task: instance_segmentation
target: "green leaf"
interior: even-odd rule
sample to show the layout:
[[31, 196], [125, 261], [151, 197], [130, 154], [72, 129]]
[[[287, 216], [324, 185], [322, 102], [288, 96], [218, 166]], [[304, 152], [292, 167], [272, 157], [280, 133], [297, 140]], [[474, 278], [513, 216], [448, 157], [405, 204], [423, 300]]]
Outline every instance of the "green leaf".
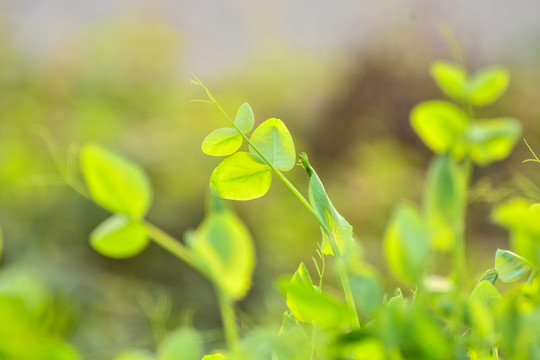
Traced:
[[499, 278], [504, 282], [513, 282], [519, 280], [524, 277], [530, 274], [533, 270], [533, 266], [526, 260], [520, 256], [510, 251], [498, 249], [495, 256], [495, 268], [498, 272]]
[[283, 316], [282, 325], [279, 333], [279, 337], [283, 345], [279, 348], [275, 349], [276, 360], [304, 360], [310, 358], [312, 348], [310, 339], [307, 334], [302, 325], [289, 311], [286, 311]]
[[91, 195], [95, 202], [111, 212], [126, 214], [131, 217], [137, 219], [144, 217], [148, 210], [152, 199], [152, 193], [149, 181], [145, 173], [136, 165], [94, 144], [85, 144], [81, 150], [81, 169]]
[[200, 360], [203, 355], [203, 343], [200, 335], [195, 330], [188, 328], [181, 328], [169, 334], [159, 345], [157, 351], [157, 360]]
[[216, 354], [206, 355], [201, 359], [204, 360], [224, 360], [228, 359], [222, 354], [220, 353], [214, 353]]
[[202, 144], [202, 148], [203, 152], [209, 155], [216, 156], [224, 156], [229, 155], [237, 151], [240, 147], [242, 143], [242, 136], [238, 133], [236, 129], [230, 128], [221, 128], [214, 131], [207, 136], [204, 140]]
[[259, 160], [257, 156], [244, 152], [238, 152], [223, 160], [213, 172], [211, 177], [210, 184], [213, 194], [222, 198], [234, 200], [249, 200], [261, 197], [269, 190], [271, 183], [272, 176], [270, 167]]
[[292, 279], [283, 286], [287, 292], [287, 305], [295, 317], [300, 321], [309, 323], [313, 321], [319, 325], [325, 327], [340, 327], [350, 323], [351, 315], [345, 304], [315, 289], [312, 283], [306, 268], [302, 263]]
[[495, 308], [501, 300], [502, 296], [492, 283], [487, 280], [482, 280], [477, 285], [471, 294], [468, 305], [469, 305], [469, 312], [471, 319], [473, 331], [479, 337], [491, 343], [495, 341], [495, 315], [494, 317]]
[[431, 64], [430, 69], [431, 75], [441, 90], [448, 96], [456, 100], [460, 101], [464, 100], [466, 96], [467, 82], [468, 80], [466, 71], [462, 65], [445, 61], [436, 61]]
[[382, 304], [383, 290], [381, 280], [379, 276], [374, 269], [364, 266], [360, 269], [355, 269], [355, 271], [351, 273], [350, 279], [351, 287], [354, 297], [355, 303], [359, 313], [367, 320], [378, 308]]
[[118, 355], [113, 359], [116, 360], [154, 360], [155, 358], [152, 354], [145, 350], [139, 349], [131, 349], [123, 352]]
[[234, 123], [243, 133], [248, 133], [253, 129], [254, 123], [254, 115], [252, 110], [248, 103], [243, 103], [240, 107], [236, 115]]
[[90, 236], [90, 243], [94, 250], [107, 257], [119, 259], [132, 257], [142, 252], [148, 245], [150, 240], [145, 229], [140, 223], [136, 222], [121, 214], [114, 214], [96, 227]]
[[536, 267], [540, 266], [540, 209], [534, 209], [529, 201], [521, 199], [513, 199], [498, 206], [493, 210], [492, 215], [493, 221], [497, 224], [509, 230], [510, 233], [512, 246], [516, 253], [520, 254], [524, 257]]
[[411, 124], [413, 128], [418, 135], [429, 148], [436, 153], [445, 153], [450, 151], [455, 158], [459, 159], [465, 156], [466, 152], [465, 137], [465, 132], [469, 122], [467, 115], [457, 106], [448, 102], [435, 100], [424, 102], [414, 107], [411, 113]]
[[[286, 171], [290, 170], [294, 167], [296, 160], [296, 154], [293, 140], [288, 130], [283, 122], [280, 119], [272, 118], [265, 121], [256, 128], [250, 139], [254, 147], [258, 149], [261, 154], [271, 163], [281, 170]], [[253, 148], [249, 147], [252, 154], [256, 154]]]
[[252, 275], [255, 265], [255, 256], [252, 241], [248, 231], [239, 219], [230, 212], [226, 211], [210, 212], [193, 236], [189, 237], [189, 245], [202, 272], [234, 299], [239, 299], [245, 296], [250, 287]]
[[429, 253], [428, 236], [428, 230], [416, 206], [410, 203], [402, 203], [395, 211], [387, 227], [384, 238], [385, 255], [390, 268], [396, 277], [400, 280], [406, 283], [413, 283], [417, 280], [427, 261]]
[[[346, 256], [353, 251], [355, 243], [353, 236], [353, 228], [342, 215], [337, 212], [325, 190], [323, 185], [315, 170], [310, 164], [306, 154], [300, 154], [301, 164], [308, 174], [309, 178], [309, 186], [308, 191], [310, 203], [319, 215], [324, 223], [332, 233], [341, 255]], [[322, 253], [329, 255], [333, 255], [333, 251], [327, 234], [323, 231]]]
[[436, 157], [430, 166], [428, 175], [425, 199], [425, 208], [430, 230], [430, 241], [434, 249], [444, 252], [447, 252], [451, 250], [456, 242], [464, 204], [464, 175], [460, 168], [447, 153], [446, 155]]
[[503, 67], [495, 66], [483, 69], [476, 73], [473, 78], [469, 81], [468, 88], [468, 100], [471, 104], [479, 106], [487, 105], [497, 100], [506, 90], [508, 86], [510, 78], [509, 72]]
[[472, 145], [471, 150], [471, 159], [479, 165], [487, 165], [495, 161], [502, 160], [509, 156], [521, 134], [521, 126], [518, 120], [514, 118], [508, 117], [506, 118], [500, 118], [485, 120], [478, 120], [472, 124], [468, 131], [468, 138]]

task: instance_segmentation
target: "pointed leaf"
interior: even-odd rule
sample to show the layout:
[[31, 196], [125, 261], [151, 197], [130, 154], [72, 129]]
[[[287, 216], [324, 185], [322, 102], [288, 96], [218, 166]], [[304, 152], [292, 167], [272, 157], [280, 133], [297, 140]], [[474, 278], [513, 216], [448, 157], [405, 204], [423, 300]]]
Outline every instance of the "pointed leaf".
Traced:
[[431, 75], [441, 90], [448, 96], [455, 100], [461, 101], [466, 97], [467, 77], [466, 71], [462, 65], [445, 61], [436, 61], [431, 64], [430, 69]]
[[513, 282], [519, 280], [524, 277], [529, 275], [533, 271], [533, 266], [526, 260], [520, 256], [510, 251], [498, 249], [495, 256], [495, 268], [498, 272], [499, 278], [504, 282]]
[[471, 153], [471, 159], [476, 163], [480, 165], [487, 165], [495, 161], [502, 160], [509, 156], [521, 134], [521, 126], [518, 120], [514, 118], [506, 117], [508, 118], [500, 118], [485, 120], [478, 120], [472, 124], [468, 131], [468, 138], [472, 144]]
[[[296, 158], [295, 149], [293, 140], [288, 130], [283, 122], [280, 119], [272, 118], [265, 121], [256, 128], [250, 139], [253, 144], [269, 162], [273, 164], [279, 169], [285, 171], [291, 170], [295, 166]], [[250, 150], [251, 154], [257, 154], [251, 147]]]
[[200, 360], [203, 355], [203, 343], [200, 335], [195, 330], [188, 328], [182, 328], [169, 334], [159, 345], [157, 351], [157, 360]]
[[252, 110], [248, 103], [243, 103], [240, 107], [236, 115], [234, 123], [243, 133], [248, 133], [253, 129], [254, 123], [254, 115]]
[[437, 153], [444, 153], [449, 151], [458, 159], [462, 158], [466, 153], [465, 138], [465, 131], [469, 122], [467, 115], [457, 106], [448, 102], [442, 101], [427, 101], [416, 106], [411, 112], [411, 125], [417, 134], [431, 150]]
[[81, 168], [89, 190], [92, 197], [97, 204], [112, 212], [125, 214], [133, 218], [138, 219], [143, 218], [150, 206], [152, 195], [150, 184], [146, 174], [136, 165], [94, 144], [85, 144], [81, 150]]
[[397, 278], [406, 283], [414, 283], [418, 278], [425, 265], [429, 255], [428, 236], [428, 231], [418, 210], [413, 204], [407, 203], [402, 203], [394, 213], [387, 227], [384, 238], [384, 242], [386, 258], [390, 268]]
[[510, 78], [509, 72], [503, 67], [495, 66], [483, 69], [476, 73], [469, 83], [468, 88], [468, 100], [471, 104], [479, 106], [487, 105], [497, 100], [506, 90], [508, 86]]
[[213, 194], [222, 198], [234, 200], [251, 200], [263, 196], [269, 190], [271, 183], [271, 170], [269, 166], [263, 163], [255, 156], [246, 152], [238, 152], [223, 160], [214, 171], [211, 177], [210, 184]]
[[148, 245], [150, 240], [145, 229], [140, 223], [136, 222], [121, 214], [115, 214], [110, 217], [97, 226], [90, 236], [90, 243], [94, 250], [107, 257], [119, 259], [132, 257], [143, 251]]
[[450, 156], [447, 154], [442, 156], [436, 157], [430, 166], [428, 176], [425, 199], [425, 206], [427, 218], [430, 229], [430, 241], [433, 247], [438, 250], [444, 252], [450, 251], [454, 246], [458, 232], [465, 199], [464, 198], [464, 178], [463, 173], [459, 167]]
[[255, 264], [255, 256], [252, 241], [249, 233], [241, 221], [229, 211], [219, 211], [210, 213], [191, 238], [189, 246], [192, 250], [200, 269], [216, 284], [234, 299], [239, 299], [245, 296], [251, 284], [251, 279]]
[[238, 133], [236, 129], [230, 128], [221, 128], [214, 131], [207, 136], [204, 140], [202, 144], [202, 149], [206, 154], [214, 156], [224, 156], [229, 155], [237, 151], [240, 147], [242, 143], [242, 136]]

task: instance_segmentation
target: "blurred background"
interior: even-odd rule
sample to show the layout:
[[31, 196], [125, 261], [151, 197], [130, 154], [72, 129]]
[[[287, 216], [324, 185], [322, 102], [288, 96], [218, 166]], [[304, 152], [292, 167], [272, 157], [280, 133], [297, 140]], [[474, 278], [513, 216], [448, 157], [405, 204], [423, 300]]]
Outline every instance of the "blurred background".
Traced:
[[[158, 0], [154, 1], [102, 0], [0, 0], [0, 219], [5, 241], [0, 267], [0, 292], [11, 293], [16, 302], [0, 306], [0, 315], [26, 319], [28, 327], [20, 331], [29, 339], [64, 338], [87, 359], [109, 359], [126, 347], [154, 348], [155, 333], [189, 322], [219, 343], [219, 318], [212, 289], [204, 278], [155, 245], [132, 260], [107, 260], [89, 248], [88, 235], [108, 214], [63, 185], [54, 162], [55, 155], [74, 159], [78, 145], [92, 140], [137, 162], [149, 172], [156, 194], [149, 219], [178, 238], [202, 221], [211, 172], [220, 160], [203, 155], [200, 143], [210, 131], [227, 123], [211, 105], [189, 102], [204, 95], [201, 89], [188, 83], [192, 72], [204, 81], [231, 115], [246, 100], [253, 107], [257, 124], [270, 117], [282, 118], [292, 133], [298, 152], [307, 151], [336, 207], [353, 226], [367, 258], [385, 274], [380, 241], [393, 206], [402, 198], [420, 202], [425, 170], [432, 156], [409, 127], [409, 110], [423, 100], [444, 98], [428, 75], [428, 64], [435, 59], [452, 60], [447, 38], [454, 37], [461, 45], [470, 71], [495, 63], [509, 68], [513, 77], [507, 93], [494, 105], [479, 112], [479, 116], [513, 115], [522, 121], [525, 139], [540, 152], [540, 4], [537, 0], [501, 1], [435, 1], [429, 0], [336, 1]], [[256, 240], [258, 262], [253, 289], [239, 307], [244, 324], [265, 324], [279, 317], [285, 306], [274, 279], [294, 272], [300, 260], [310, 264], [321, 234], [315, 222], [282, 184], [275, 180], [269, 194], [258, 200], [233, 204]], [[489, 222], [491, 204], [514, 194], [540, 199], [540, 168], [520, 162], [531, 155], [521, 141], [512, 156], [503, 162], [475, 170], [468, 224], [469, 263], [474, 277], [490, 265], [496, 247], [507, 247], [507, 235]], [[305, 173], [298, 167], [289, 175], [303, 192], [307, 186]]]

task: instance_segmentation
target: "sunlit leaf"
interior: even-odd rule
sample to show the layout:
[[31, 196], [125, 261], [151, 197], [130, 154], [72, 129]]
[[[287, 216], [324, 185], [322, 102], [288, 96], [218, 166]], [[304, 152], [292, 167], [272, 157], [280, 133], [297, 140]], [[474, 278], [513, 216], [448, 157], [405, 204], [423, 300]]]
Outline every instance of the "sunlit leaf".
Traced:
[[238, 152], [223, 160], [216, 168], [212, 174], [210, 184], [213, 194], [222, 198], [234, 200], [251, 200], [263, 196], [270, 188], [272, 176], [270, 167], [262, 162], [254, 155], [244, 152]]
[[279, 333], [279, 337], [282, 341], [283, 346], [282, 346], [275, 351], [276, 360], [304, 360], [309, 358], [311, 354], [311, 340], [308, 336], [301, 323], [288, 311], [286, 311], [283, 316], [282, 325]]
[[494, 341], [495, 333], [495, 318], [494, 314], [495, 308], [501, 300], [502, 296], [492, 283], [486, 280], [482, 280], [477, 285], [471, 294], [468, 305], [473, 329], [474, 333], [485, 340], [490, 342]]
[[210, 213], [199, 227], [193, 236], [189, 237], [189, 245], [201, 270], [215, 283], [234, 299], [239, 299], [245, 296], [250, 286], [255, 263], [255, 256], [252, 241], [248, 231], [238, 218], [228, 211], [217, 211]]
[[[274, 164], [278, 169], [286, 171], [290, 170], [294, 167], [296, 160], [296, 154], [293, 140], [288, 130], [283, 122], [280, 119], [272, 118], [265, 121], [255, 129], [250, 139], [252, 143], [270, 163]], [[253, 148], [249, 147], [252, 154], [256, 154]]]
[[245, 103], [240, 106], [235, 118], [234, 123], [243, 133], [248, 133], [253, 129], [254, 123], [254, 115], [252, 110], [249, 104]]
[[424, 102], [414, 107], [411, 113], [411, 124], [413, 128], [418, 135], [430, 149], [436, 153], [444, 153], [449, 151], [457, 158], [461, 158], [466, 154], [465, 137], [465, 131], [469, 122], [467, 115], [457, 106], [448, 102], [435, 100]]
[[430, 229], [430, 240], [433, 247], [440, 251], [446, 252], [452, 249], [458, 236], [459, 226], [464, 205], [464, 175], [460, 168], [448, 154], [435, 158], [429, 168], [425, 198], [425, 206], [426, 214]]
[[90, 244], [96, 251], [105, 256], [116, 259], [133, 257], [143, 251], [148, 245], [150, 240], [145, 229], [140, 223], [136, 222], [121, 214], [114, 214], [96, 227], [90, 236]]
[[469, 81], [468, 88], [468, 100], [471, 104], [479, 106], [487, 105], [497, 100], [506, 90], [508, 86], [510, 78], [509, 72], [504, 68], [496, 66], [483, 69], [476, 73], [473, 78]]
[[467, 76], [466, 71], [462, 65], [445, 61], [434, 61], [430, 67], [430, 72], [433, 78], [441, 90], [448, 96], [456, 100], [460, 101], [466, 98]]
[[284, 285], [287, 293], [287, 305], [295, 317], [302, 322], [314, 322], [321, 326], [328, 327], [340, 327], [350, 323], [351, 315], [346, 305], [328, 295], [316, 290], [311, 282], [311, 279], [307, 280], [306, 275], [309, 277], [307, 270], [302, 263], [298, 270], [290, 281]]
[[214, 131], [207, 136], [204, 140], [202, 144], [202, 149], [206, 154], [214, 156], [224, 156], [229, 155], [233, 153], [239, 149], [242, 143], [242, 136], [238, 133], [236, 129], [230, 128], [221, 128]]
[[402, 281], [406, 283], [414, 283], [419, 276], [428, 258], [429, 251], [428, 236], [428, 230], [418, 210], [413, 204], [407, 203], [402, 203], [395, 211], [387, 227], [384, 237], [384, 243], [386, 259], [389, 266], [395, 276]]
[[423, 311], [418, 310], [413, 313], [412, 320], [412, 326], [413, 336], [415, 339], [417, 344], [427, 356], [430, 359], [444, 359], [451, 351], [449, 347], [449, 343], [440, 324], [434, 318]]
[[152, 195], [150, 184], [146, 174], [136, 165], [94, 144], [85, 144], [81, 150], [81, 168], [89, 190], [94, 201], [106, 209], [112, 212], [125, 214], [134, 218], [142, 218], [148, 210], [151, 203]]
[[518, 120], [513, 118], [501, 118], [475, 121], [468, 130], [468, 137], [471, 143], [471, 159], [476, 163], [480, 165], [487, 165], [495, 161], [502, 160], [509, 156], [521, 134], [521, 126]]
[[227, 359], [224, 354], [218, 353], [214, 353], [216, 354], [206, 355], [201, 359], [204, 360], [225, 360]]
[[113, 359], [116, 360], [155, 360], [155, 358], [152, 354], [145, 350], [139, 349], [131, 349], [123, 352], [118, 355]]
[[159, 345], [157, 351], [157, 360], [201, 360], [203, 353], [203, 343], [200, 335], [192, 329], [188, 328], [181, 328], [169, 334]]
[[501, 280], [505, 282], [513, 282], [519, 280], [524, 277], [530, 274], [533, 270], [533, 266], [526, 260], [520, 256], [510, 251], [498, 249], [495, 256], [495, 268], [498, 272], [498, 275]]

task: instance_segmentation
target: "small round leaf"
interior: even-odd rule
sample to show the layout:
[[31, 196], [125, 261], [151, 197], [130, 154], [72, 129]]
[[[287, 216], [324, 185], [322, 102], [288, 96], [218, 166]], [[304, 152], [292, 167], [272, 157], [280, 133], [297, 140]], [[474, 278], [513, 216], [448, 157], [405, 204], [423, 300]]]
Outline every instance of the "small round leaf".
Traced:
[[242, 136], [238, 133], [236, 129], [230, 128], [221, 128], [214, 131], [207, 136], [204, 140], [202, 144], [202, 148], [203, 152], [209, 155], [214, 156], [226, 156], [231, 154], [238, 150], [242, 143]]
[[240, 107], [236, 115], [234, 123], [243, 133], [248, 133], [253, 129], [254, 123], [254, 115], [252, 110], [248, 103], [243, 103]]
[[473, 123], [468, 130], [468, 136], [469, 140], [472, 144], [471, 149], [471, 158], [476, 164], [484, 166], [496, 161], [502, 160], [509, 156], [521, 134], [521, 126], [518, 120], [514, 118], [509, 117], [507, 118], [500, 118], [485, 120], [479, 120]]
[[[273, 164], [279, 169], [285, 171], [291, 170], [295, 166], [296, 160], [295, 146], [292, 138], [285, 124], [280, 119], [272, 118], [265, 121], [256, 128], [250, 139], [253, 144], [269, 162]], [[252, 154], [256, 154], [256, 152], [250, 146], [250, 151]]]
[[430, 72], [433, 78], [439, 87], [445, 94], [453, 99], [460, 101], [464, 99], [466, 95], [467, 80], [467, 74], [464, 68], [459, 64], [443, 61], [434, 61], [430, 67]]
[[469, 83], [468, 88], [468, 100], [471, 104], [479, 106], [487, 105], [497, 100], [506, 90], [508, 86], [510, 78], [509, 72], [503, 67], [494, 66], [483, 69], [476, 73]]
[[190, 328], [181, 328], [169, 334], [159, 345], [157, 352], [157, 360], [201, 360], [203, 353], [203, 342], [201, 336], [194, 330]]

